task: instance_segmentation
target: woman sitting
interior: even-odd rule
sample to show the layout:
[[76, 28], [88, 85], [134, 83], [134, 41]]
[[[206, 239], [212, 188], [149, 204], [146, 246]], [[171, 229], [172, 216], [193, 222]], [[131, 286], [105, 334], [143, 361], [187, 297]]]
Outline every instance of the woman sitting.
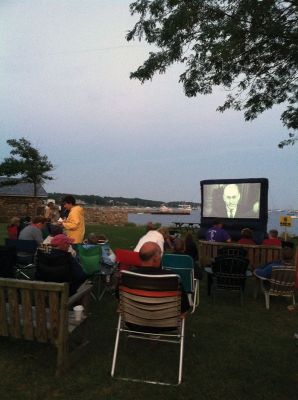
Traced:
[[12, 240], [17, 240], [19, 235], [20, 227], [20, 218], [18, 217], [13, 217], [10, 222], [10, 226], [9, 224], [7, 227], [8, 238]]
[[254, 245], [257, 243], [251, 238], [253, 237], [253, 233], [251, 229], [247, 228], [245, 228], [241, 230], [241, 239], [236, 243], [241, 244], [247, 244]]
[[87, 277], [77, 259], [69, 253], [69, 246], [73, 243], [73, 239], [63, 234], [58, 234], [52, 238], [50, 251], [46, 252], [46, 253], [39, 249], [35, 260], [36, 264], [36, 279], [51, 282], [69, 282], [69, 294], [71, 295], [75, 293], [81, 284], [85, 281]]

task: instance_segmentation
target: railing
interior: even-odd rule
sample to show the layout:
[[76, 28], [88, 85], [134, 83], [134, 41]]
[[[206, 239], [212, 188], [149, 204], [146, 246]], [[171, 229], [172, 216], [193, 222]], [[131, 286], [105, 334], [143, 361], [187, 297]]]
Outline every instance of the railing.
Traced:
[[246, 250], [247, 254], [246, 256], [249, 260], [250, 267], [253, 269], [258, 268], [258, 267], [274, 260], [279, 260], [281, 257], [281, 247], [266, 246], [260, 245], [247, 245], [232, 243], [213, 242], [203, 241], [199, 241], [199, 258], [200, 266], [203, 267], [210, 265], [218, 253], [218, 249], [228, 247], [226, 248], [237, 247], [242, 248]]

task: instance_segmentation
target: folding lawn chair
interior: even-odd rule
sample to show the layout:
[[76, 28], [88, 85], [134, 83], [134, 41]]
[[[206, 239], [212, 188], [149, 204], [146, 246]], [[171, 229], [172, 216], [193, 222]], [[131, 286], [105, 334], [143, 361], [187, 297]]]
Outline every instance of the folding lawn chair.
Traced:
[[199, 280], [194, 278], [194, 263], [192, 257], [187, 255], [179, 254], [164, 254], [162, 258], [162, 268], [170, 273], [174, 273], [179, 275], [181, 279], [182, 286], [185, 292], [189, 294], [192, 309], [191, 313], [195, 313], [194, 312], [199, 303]]
[[5, 245], [9, 247], [15, 248], [17, 254], [16, 267], [15, 265], [16, 271], [16, 276], [17, 278], [21, 277], [23, 279], [31, 279], [27, 272], [35, 268], [34, 261], [34, 256], [36, 252], [38, 244], [35, 240], [5, 239]]
[[[118, 323], [113, 358], [111, 372], [111, 376], [114, 377], [119, 344], [120, 334], [125, 334], [130, 338], [172, 343], [179, 344], [179, 361], [178, 384], [180, 384], [182, 379], [182, 374], [184, 342], [185, 319], [181, 312], [181, 299], [180, 280], [179, 276], [171, 274], [167, 275], [148, 275], [127, 271], [122, 271], [119, 292], [120, 299], [119, 306], [120, 313]], [[171, 385], [171, 383], [143, 379], [125, 378], [119, 378], [119, 379], [165, 385]]]

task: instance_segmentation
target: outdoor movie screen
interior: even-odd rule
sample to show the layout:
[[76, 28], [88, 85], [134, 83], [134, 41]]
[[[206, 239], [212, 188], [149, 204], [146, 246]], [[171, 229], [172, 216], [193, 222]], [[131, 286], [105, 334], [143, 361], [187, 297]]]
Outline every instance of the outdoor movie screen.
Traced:
[[260, 219], [261, 182], [233, 183], [226, 183], [202, 183], [202, 217], [211, 218], [228, 218], [251, 219]]

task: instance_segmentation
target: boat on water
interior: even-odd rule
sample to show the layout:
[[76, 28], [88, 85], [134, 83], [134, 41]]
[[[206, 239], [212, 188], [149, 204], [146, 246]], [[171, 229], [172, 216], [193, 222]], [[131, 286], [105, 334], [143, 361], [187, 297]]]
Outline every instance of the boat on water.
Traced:
[[170, 208], [164, 205], [162, 205], [159, 209], [151, 211], [151, 214], [166, 215], [170, 214], [171, 215], [189, 215], [191, 212], [191, 207], [189, 208], [182, 207], [176, 208]]
[[298, 211], [296, 210], [291, 210], [287, 212], [287, 216], [289, 216], [293, 219], [298, 219]]
[[192, 208], [190, 204], [179, 204], [178, 207], [179, 210], [188, 211], [189, 211], [190, 214], [192, 209]]

